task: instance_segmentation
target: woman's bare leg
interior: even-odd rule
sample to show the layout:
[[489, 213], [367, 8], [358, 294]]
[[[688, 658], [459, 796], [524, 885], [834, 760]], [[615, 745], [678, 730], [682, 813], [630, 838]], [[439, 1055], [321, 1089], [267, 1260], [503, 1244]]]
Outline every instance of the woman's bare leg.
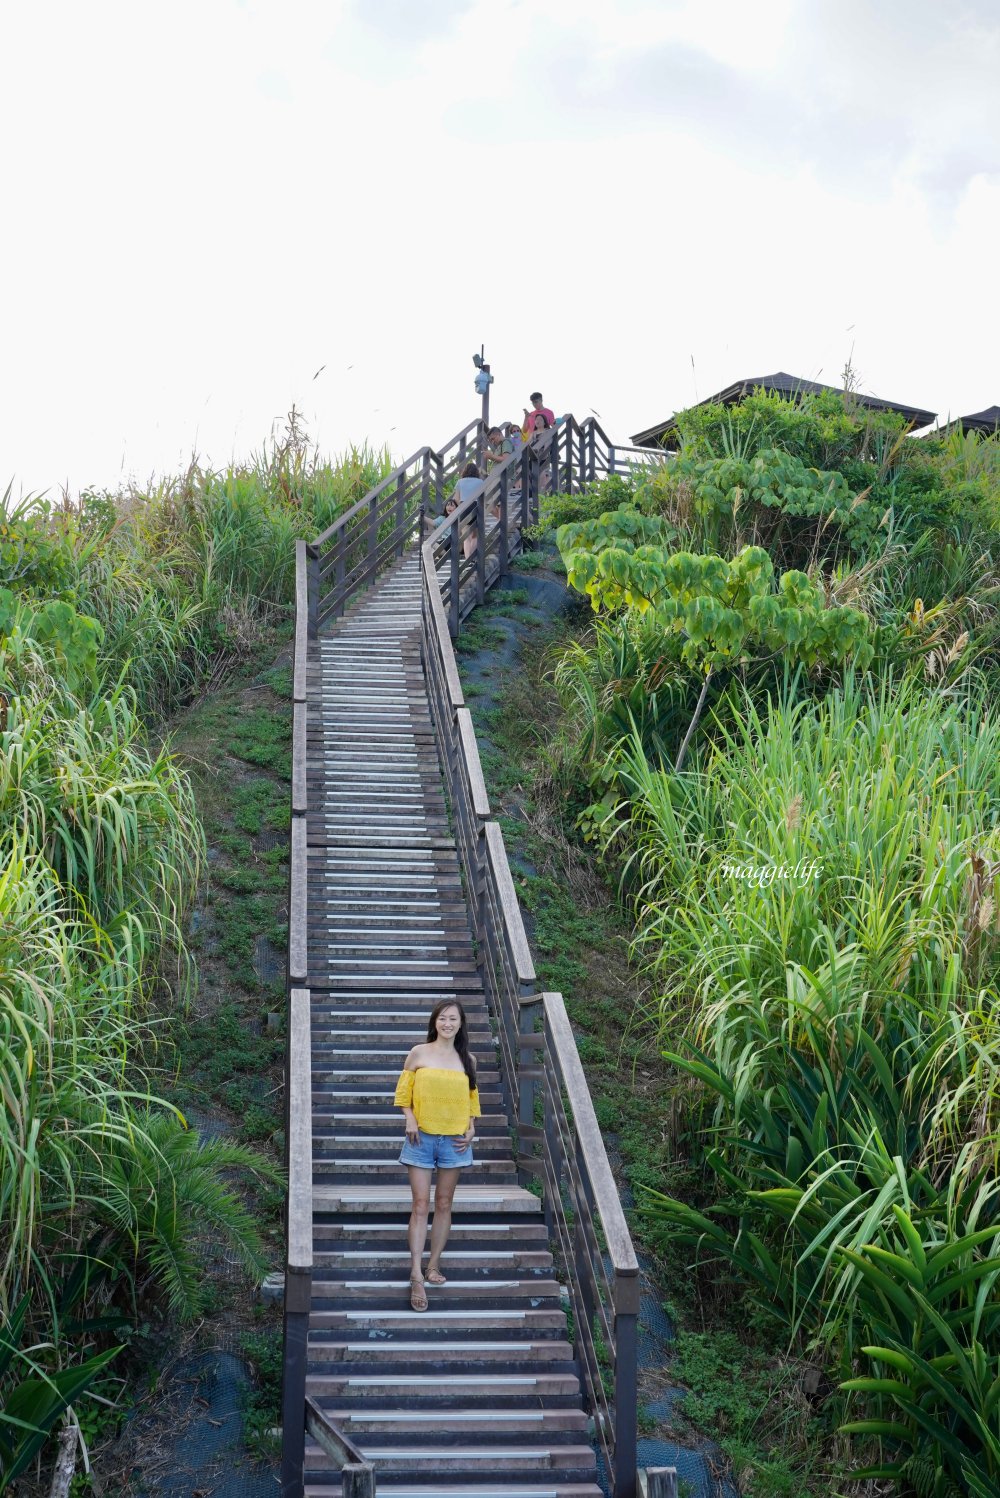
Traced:
[[426, 1242], [432, 1171], [428, 1168], [409, 1165], [408, 1170], [412, 1195], [412, 1207], [408, 1231], [408, 1244], [411, 1257], [410, 1277], [423, 1281], [422, 1258]]
[[445, 1247], [450, 1230], [453, 1199], [461, 1167], [452, 1167], [438, 1170], [436, 1179], [434, 1201], [434, 1213], [431, 1228], [431, 1241], [428, 1265], [428, 1276], [433, 1271], [440, 1273], [440, 1258]]

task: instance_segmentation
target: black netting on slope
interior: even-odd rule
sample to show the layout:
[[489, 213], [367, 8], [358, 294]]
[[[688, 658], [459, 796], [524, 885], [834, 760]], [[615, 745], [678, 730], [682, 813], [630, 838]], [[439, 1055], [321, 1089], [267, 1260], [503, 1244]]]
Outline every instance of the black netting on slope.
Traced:
[[[278, 1488], [278, 1459], [262, 1462], [251, 1459], [242, 1443], [241, 1398], [252, 1382], [245, 1361], [225, 1351], [198, 1352], [182, 1360], [172, 1371], [158, 1399], [157, 1425], [139, 1431], [141, 1454], [133, 1476], [135, 1498], [189, 1498], [198, 1491], [210, 1492], [213, 1498], [275, 1498]], [[168, 1405], [172, 1416], [170, 1431], [165, 1436], [159, 1428], [164, 1407]]]

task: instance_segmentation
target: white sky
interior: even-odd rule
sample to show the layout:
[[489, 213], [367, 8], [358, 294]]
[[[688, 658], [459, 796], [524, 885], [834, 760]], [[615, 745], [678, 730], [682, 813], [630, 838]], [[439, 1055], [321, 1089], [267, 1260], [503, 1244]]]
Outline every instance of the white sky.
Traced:
[[0, 205], [3, 209], [0, 320], [0, 492], [108, 484], [175, 470], [195, 449], [216, 465], [257, 449], [294, 400], [325, 452], [368, 438], [402, 457], [426, 441], [437, 445], [478, 412], [470, 354], [484, 342], [494, 370], [493, 417], [516, 417], [536, 386], [556, 411], [596, 412], [619, 440], [739, 378], [781, 370], [835, 384], [851, 347], [863, 389], [953, 415], [1000, 403], [998, 261], [1000, 238], [1000, 5], [906, 0], [389, 0], [8, 0], [0, 18]]

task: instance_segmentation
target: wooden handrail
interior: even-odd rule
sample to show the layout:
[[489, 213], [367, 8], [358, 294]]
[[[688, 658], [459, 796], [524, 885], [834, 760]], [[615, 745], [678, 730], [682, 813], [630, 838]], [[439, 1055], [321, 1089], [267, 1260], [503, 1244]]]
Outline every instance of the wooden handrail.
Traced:
[[[340, 614], [355, 591], [371, 583], [384, 566], [403, 553], [422, 530], [432, 487], [437, 495], [466, 452], [481, 445], [484, 433], [480, 420], [468, 424], [441, 448], [420, 447], [305, 547], [309, 566], [324, 587], [310, 585], [309, 634], [313, 638], [329, 617]], [[529, 489], [537, 489], [545, 472], [554, 488], [572, 488], [636, 463], [647, 465], [664, 461], [661, 451], [614, 446], [595, 417], [580, 423], [571, 415], [554, 427], [534, 436], [520, 451], [492, 464], [480, 495], [439, 531], [439, 540], [445, 539], [453, 524], [468, 518], [469, 510], [478, 509], [480, 523], [486, 510], [502, 495], [505, 516], [514, 512], [507, 491], [520, 471], [522, 524], [530, 506]], [[488, 565], [484, 549], [479, 549], [470, 566], [451, 567], [475, 585], [463, 600], [449, 598], [450, 631], [457, 634], [457, 619], [485, 597]], [[509, 561], [508, 532], [506, 525], [500, 535], [496, 561], [503, 574]]]
[[307, 1396], [305, 1400], [305, 1429], [334, 1464], [341, 1476], [342, 1498], [376, 1498], [376, 1480], [374, 1467], [341, 1429], [329, 1417], [323, 1409]]
[[[508, 571], [526, 525], [537, 522], [539, 491], [547, 480], [570, 492], [615, 469], [618, 455], [638, 450], [615, 448], [595, 419], [578, 423], [572, 417], [491, 467], [478, 494], [459, 505], [420, 546], [422, 658], [433, 727], [447, 786], [484, 991], [497, 1026], [502, 1086], [517, 1126], [518, 1178], [540, 1180], [547, 1223], [569, 1271], [581, 1369], [615, 1498], [636, 1498], [636, 1339], [639, 1268], [561, 995], [538, 993], [533, 962], [499, 825], [492, 818], [472, 722], [462, 690], [452, 643], [466, 615]], [[472, 422], [440, 449], [420, 448], [310, 543], [296, 542], [296, 627], [294, 649], [291, 860], [289, 894], [289, 1048], [288, 1099], [289, 1197], [282, 1492], [301, 1494], [305, 1430], [343, 1464], [344, 1480], [368, 1481], [362, 1464], [348, 1461], [350, 1442], [305, 1395], [306, 1332], [312, 1273], [312, 1171], [300, 1169], [312, 1115], [308, 1093], [310, 1028], [307, 954], [306, 743], [308, 640], [393, 558], [408, 549], [422, 528], [432, 483], [438, 496], [473, 435], [482, 441], [482, 422]], [[463, 528], [474, 519], [478, 542], [471, 560], [462, 555]], [[604, 1358], [610, 1358], [615, 1394], [610, 1401], [604, 1389]], [[487, 511], [499, 510], [499, 522], [487, 524]]]
[[350, 1463], [361, 1465], [367, 1464], [365, 1458], [346, 1433], [342, 1431], [308, 1395], [305, 1401], [305, 1424], [307, 1430], [339, 1469]]
[[285, 1077], [285, 1129], [288, 1184], [286, 1208], [286, 1246], [282, 1404], [281, 1493], [296, 1498], [302, 1493], [305, 1428], [303, 1413], [306, 1390], [309, 1318], [312, 1295], [313, 1245], [313, 1187], [311, 1067], [311, 996], [308, 987], [307, 961], [306, 726], [308, 686], [308, 634], [314, 606], [315, 577], [304, 541], [295, 541], [295, 587], [296, 611], [293, 656], [292, 810], [288, 897], [289, 925], [287, 979], [288, 996]]
[[352, 519], [367, 510], [372, 500], [379, 496], [415, 463], [426, 455], [436, 456], [433, 449], [425, 446], [419, 449], [401, 464], [396, 467], [382, 480], [346, 511], [342, 512], [330, 526], [309, 544], [317, 550]]
[[[520, 470], [522, 483], [521, 521], [537, 518], [537, 478], [544, 466], [567, 474], [567, 487], [594, 479], [599, 435], [610, 454], [614, 449], [599, 426], [570, 420], [526, 453], [509, 455], [494, 467], [478, 494], [459, 505], [421, 546], [422, 649], [432, 720], [449, 793], [485, 992], [497, 1026], [502, 1085], [518, 1126], [518, 1169], [541, 1180], [546, 1219], [568, 1267], [582, 1373], [595, 1419], [595, 1432], [613, 1481], [613, 1498], [636, 1498], [638, 1264], [561, 994], [537, 994], [534, 967], [499, 825], [492, 820], [470, 717], [465, 705], [452, 643], [469, 608], [504, 574], [509, 552], [520, 548], [520, 529], [511, 541], [509, 475]], [[460, 558], [459, 543], [463, 525], [476, 515], [478, 557], [474, 565]], [[498, 504], [502, 515], [490, 538], [485, 531], [484, 512]], [[604, 1388], [604, 1358], [610, 1356], [615, 1396], [609, 1401]], [[575, 1216], [572, 1228], [563, 1196], [568, 1192]], [[539, 1100], [544, 1116], [540, 1127], [535, 1116]], [[534, 494], [524, 492], [534, 474]]]

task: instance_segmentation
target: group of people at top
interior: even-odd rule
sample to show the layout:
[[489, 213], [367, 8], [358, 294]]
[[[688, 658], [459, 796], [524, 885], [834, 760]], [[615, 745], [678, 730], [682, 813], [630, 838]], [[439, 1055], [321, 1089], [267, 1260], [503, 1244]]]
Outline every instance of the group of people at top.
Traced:
[[[563, 418], [557, 419], [545, 405], [541, 392], [531, 394], [532, 409], [524, 408], [524, 422], [520, 428], [510, 421], [488, 431], [485, 461], [489, 467], [520, 451], [525, 444], [537, 440], [541, 433], [556, 427]], [[444, 514], [433, 523], [440, 524], [468, 499], [473, 498], [483, 486], [483, 474], [475, 460], [465, 465], [453, 491], [444, 507]], [[463, 556], [467, 559], [474, 555], [479, 542], [476, 523], [471, 519], [463, 525], [461, 535]], [[487, 510], [485, 520], [487, 533], [501, 521], [499, 511], [495, 503]], [[539, 491], [545, 491], [549, 475], [544, 470], [539, 477]], [[516, 481], [511, 490], [512, 496], [519, 492]]]
[[511, 421], [491, 428], [487, 435], [486, 462], [491, 465], [501, 461], [506, 457], [516, 453], [537, 434], [555, 427], [558, 423], [551, 409], [545, 406], [542, 394], [536, 391], [530, 397], [532, 409], [523, 408], [523, 423], [519, 426]]

